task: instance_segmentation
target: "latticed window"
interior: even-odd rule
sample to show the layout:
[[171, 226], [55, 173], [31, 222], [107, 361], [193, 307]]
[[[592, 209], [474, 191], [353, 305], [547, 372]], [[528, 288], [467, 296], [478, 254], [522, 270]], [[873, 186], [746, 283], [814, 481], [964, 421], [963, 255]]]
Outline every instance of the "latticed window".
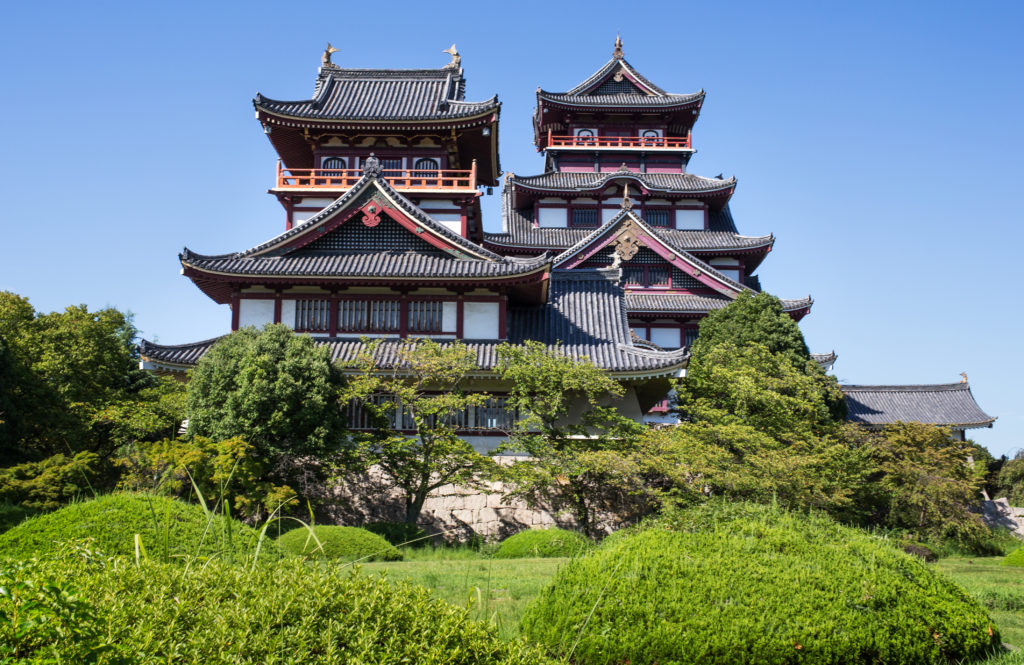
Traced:
[[329, 330], [330, 312], [330, 302], [326, 300], [297, 300], [295, 307], [295, 329], [300, 331], [315, 332], [324, 332]]
[[685, 328], [684, 331], [684, 345], [689, 348], [696, 340], [699, 332], [697, 328]]
[[324, 175], [331, 176], [339, 176], [343, 175], [342, 171], [346, 168], [346, 162], [344, 158], [340, 157], [328, 157], [323, 159], [321, 166]]
[[515, 408], [506, 397], [491, 397], [482, 405], [475, 408], [475, 426], [479, 428], [509, 431], [513, 429], [518, 418]]
[[402, 158], [387, 157], [379, 159], [381, 166], [383, 175], [386, 177], [396, 177], [402, 175], [403, 162]]
[[340, 300], [339, 304], [338, 327], [339, 332], [376, 332], [381, 333], [398, 332], [400, 328], [400, 302], [396, 300], [383, 300], [379, 301], [365, 300]]
[[662, 209], [649, 209], [644, 215], [644, 220], [653, 227], [670, 227], [670, 210]]
[[571, 221], [572, 226], [593, 227], [598, 226], [598, 210], [595, 208], [573, 208]]
[[435, 177], [440, 167], [439, 163], [436, 159], [428, 158], [420, 158], [415, 161], [414, 166], [415, 170], [413, 174], [414, 177]]
[[[355, 430], [368, 430], [383, 427], [401, 431], [415, 430], [415, 423], [409, 409], [405, 407], [391, 395], [376, 394], [361, 400], [354, 399], [349, 401], [345, 407], [345, 413], [349, 428]], [[457, 430], [490, 430], [511, 431], [519, 418], [515, 408], [507, 397], [496, 396], [488, 398], [486, 402], [479, 406], [471, 406], [446, 416], [446, 424]], [[436, 425], [428, 419], [427, 426]]]
[[658, 287], [666, 288], [671, 285], [670, 280], [671, 270], [669, 266], [642, 265], [628, 265], [623, 267], [623, 275], [626, 286]]
[[410, 332], [425, 332], [430, 333], [441, 332], [442, 328], [443, 310], [443, 302], [439, 301], [435, 301], [417, 302], [409, 302], [408, 328]]

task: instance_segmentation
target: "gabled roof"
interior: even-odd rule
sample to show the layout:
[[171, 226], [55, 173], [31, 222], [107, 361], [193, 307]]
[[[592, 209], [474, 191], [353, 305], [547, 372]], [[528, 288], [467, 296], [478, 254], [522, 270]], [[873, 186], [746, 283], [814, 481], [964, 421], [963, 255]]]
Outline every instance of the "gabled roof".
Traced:
[[957, 383], [920, 385], [841, 385], [848, 410], [848, 420], [872, 427], [878, 427], [898, 422], [915, 422], [960, 428], [973, 428], [991, 426], [995, 419], [982, 411], [976, 402], [967, 381]]
[[537, 92], [538, 99], [552, 103], [573, 106], [613, 107], [630, 106], [669, 107], [693, 105], [699, 107], [704, 98], [704, 91], [688, 94], [674, 94], [666, 92], [641, 74], [626, 60], [620, 57], [613, 57], [588, 78], [567, 92], [552, 92], [541, 90]]
[[[700, 294], [641, 292], [631, 292], [626, 294], [625, 299], [626, 307], [630, 313], [704, 313], [723, 308], [734, 300], [722, 294]], [[809, 295], [807, 298], [787, 300], [780, 300], [784, 311], [789, 312], [797, 312], [810, 308], [813, 304], [813, 300]], [[816, 361], [821, 362], [817, 357]]]
[[258, 93], [253, 102], [257, 110], [284, 117], [330, 121], [415, 121], [460, 119], [492, 113], [500, 107], [497, 96], [481, 102], [465, 102], [465, 81], [462, 68], [422, 69], [345, 69], [334, 67], [320, 67], [313, 98], [308, 100], [288, 101], [275, 100]]
[[[187, 275], [216, 302], [227, 302], [231, 292], [230, 279], [243, 282], [258, 278], [317, 279], [358, 279], [363, 281], [412, 280], [541, 278], [551, 264], [546, 255], [528, 259], [507, 258], [485, 249], [445, 227], [391, 187], [381, 175], [376, 160], [369, 161], [365, 174], [351, 189], [308, 220], [266, 242], [241, 252], [217, 255], [201, 255], [186, 248], [179, 257]], [[358, 248], [332, 247], [328, 240], [332, 234], [350, 228], [377, 227], [383, 229], [390, 224], [399, 235], [408, 235], [409, 244], [384, 247], [384, 234], [377, 241], [371, 237]], [[363, 222], [354, 219], [360, 212], [364, 215]]]

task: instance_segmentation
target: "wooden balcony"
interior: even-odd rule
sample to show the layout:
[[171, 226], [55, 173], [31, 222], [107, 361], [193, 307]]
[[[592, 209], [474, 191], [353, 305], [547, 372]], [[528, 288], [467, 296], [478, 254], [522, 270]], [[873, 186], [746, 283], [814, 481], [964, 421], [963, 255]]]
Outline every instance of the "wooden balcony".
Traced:
[[[398, 170], [382, 169], [382, 177], [393, 187], [400, 192], [413, 191], [420, 192], [434, 190], [454, 191], [464, 193], [476, 193], [477, 171], [475, 159], [470, 170], [426, 170], [418, 169]], [[279, 160], [277, 167], [276, 190], [347, 190], [356, 184], [364, 174], [361, 169], [286, 169]]]
[[554, 135], [549, 131], [542, 149], [551, 148], [609, 149], [638, 150], [672, 150], [691, 149], [691, 136], [679, 137], [650, 137], [628, 136], [584, 136]]

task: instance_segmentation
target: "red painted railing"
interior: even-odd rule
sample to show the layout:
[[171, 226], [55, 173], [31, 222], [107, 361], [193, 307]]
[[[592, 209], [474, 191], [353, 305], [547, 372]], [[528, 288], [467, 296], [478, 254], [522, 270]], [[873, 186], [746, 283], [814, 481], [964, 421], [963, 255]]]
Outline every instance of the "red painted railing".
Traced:
[[[382, 169], [382, 177], [398, 191], [440, 189], [447, 190], [476, 191], [476, 164], [475, 159], [470, 170]], [[347, 189], [355, 185], [363, 175], [362, 169], [286, 169], [278, 161], [277, 170], [276, 189]]]
[[545, 147], [614, 148], [649, 149], [691, 149], [691, 138], [689, 134], [684, 137], [597, 136], [582, 136], [554, 135], [549, 131]]

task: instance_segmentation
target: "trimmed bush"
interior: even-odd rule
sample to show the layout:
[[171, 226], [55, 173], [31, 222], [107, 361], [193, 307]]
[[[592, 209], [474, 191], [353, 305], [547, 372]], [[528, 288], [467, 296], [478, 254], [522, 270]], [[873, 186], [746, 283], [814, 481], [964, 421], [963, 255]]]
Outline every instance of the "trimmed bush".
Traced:
[[380, 561], [400, 561], [403, 557], [402, 553], [380, 536], [358, 527], [316, 525], [313, 530], [323, 549], [318, 548], [317, 542], [310, 537], [309, 530], [305, 528], [294, 529], [282, 535], [278, 541], [279, 545], [285, 552], [314, 559]]
[[[195, 556], [251, 556], [255, 551], [259, 533], [254, 528], [215, 515], [211, 521], [200, 506], [165, 497], [136, 494], [112, 494], [64, 507], [54, 512], [28, 519], [0, 535], [0, 555], [20, 559], [49, 556], [58, 551], [64, 542], [91, 539], [99, 550], [107, 554], [134, 555], [134, 536], [138, 533], [148, 556], [159, 559], [185, 558]], [[263, 556], [280, 557], [280, 551], [275, 542], [265, 538], [261, 548]]]
[[962, 662], [982, 658], [1001, 642], [985, 610], [954, 583], [891, 544], [821, 516], [790, 513], [768, 506], [714, 502], [678, 513], [607, 541], [590, 555], [569, 562], [526, 611], [521, 623], [524, 635], [563, 656], [575, 645], [574, 663], [700, 663], [704, 664], [873, 663], [912, 664]]
[[579, 533], [557, 528], [535, 529], [520, 532], [503, 541], [493, 556], [497, 558], [556, 557], [572, 557], [583, 553], [590, 547], [591, 543], [588, 539]]
[[1001, 564], [1007, 566], [1024, 567], [1024, 548], [1019, 548], [1003, 558]]
[[313, 566], [294, 560], [259, 564], [255, 569], [218, 562], [192, 568], [149, 562], [137, 568], [133, 560], [71, 557], [61, 561], [0, 563], [0, 586], [10, 591], [0, 597], [0, 616], [19, 618], [18, 631], [13, 620], [0, 622], [0, 640], [5, 658], [36, 663], [188, 663], [250, 665], [269, 663], [340, 663], [444, 665], [528, 665], [549, 663], [539, 651], [522, 643], [504, 643], [497, 638], [493, 626], [471, 620], [466, 610], [433, 598], [429, 590], [401, 581], [394, 582], [337, 566]]
[[425, 547], [431, 544], [430, 534], [418, 526], [402, 522], [372, 522], [361, 527], [383, 537], [391, 544], [397, 547], [403, 545], [416, 548]]

